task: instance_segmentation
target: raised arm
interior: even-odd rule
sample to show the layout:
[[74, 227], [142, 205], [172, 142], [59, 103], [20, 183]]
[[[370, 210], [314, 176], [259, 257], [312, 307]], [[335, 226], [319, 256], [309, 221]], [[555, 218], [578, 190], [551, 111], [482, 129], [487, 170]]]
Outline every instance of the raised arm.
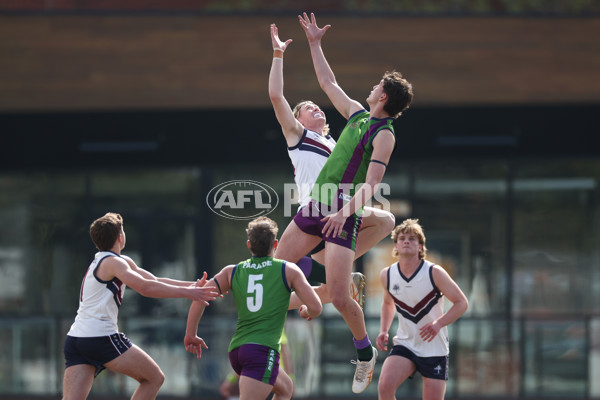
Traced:
[[327, 95], [334, 106], [346, 120], [357, 111], [365, 109], [360, 103], [348, 97], [347, 95], [338, 84], [334, 74], [324, 55], [321, 44], [321, 40], [325, 33], [331, 26], [326, 24], [323, 28], [318, 28], [315, 16], [311, 12], [310, 20], [306, 13], [299, 17], [300, 23], [306, 34], [308, 40], [315, 72], [320, 86]]
[[283, 54], [293, 39], [289, 39], [283, 42], [279, 39], [278, 30], [275, 24], [271, 24], [270, 28], [272, 44], [274, 51], [274, 55], [269, 76], [269, 96], [275, 112], [276, 117], [282, 129], [286, 142], [289, 147], [295, 146], [301, 138], [303, 133], [303, 127], [294, 116], [291, 108], [284, 96], [283, 91], [284, 84], [283, 77]]

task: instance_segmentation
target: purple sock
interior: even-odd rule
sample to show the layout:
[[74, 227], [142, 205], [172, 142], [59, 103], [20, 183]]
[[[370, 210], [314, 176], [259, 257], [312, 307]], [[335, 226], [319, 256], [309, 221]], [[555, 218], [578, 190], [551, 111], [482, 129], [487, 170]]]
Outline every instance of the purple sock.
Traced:
[[298, 266], [302, 271], [307, 279], [310, 275], [312, 271], [312, 258], [307, 256], [305, 256], [296, 263]]
[[357, 339], [353, 338], [354, 345], [356, 349], [363, 349], [371, 345], [371, 343], [368, 334], [364, 338], [360, 340], [355, 340]]

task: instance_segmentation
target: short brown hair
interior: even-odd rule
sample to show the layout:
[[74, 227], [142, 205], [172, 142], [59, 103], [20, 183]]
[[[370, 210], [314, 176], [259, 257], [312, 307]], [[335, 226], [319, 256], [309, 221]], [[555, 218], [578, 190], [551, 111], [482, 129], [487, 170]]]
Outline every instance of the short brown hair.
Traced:
[[250, 250], [255, 257], [264, 257], [269, 255], [272, 249], [278, 233], [278, 227], [276, 222], [267, 217], [261, 216], [249, 222], [246, 232], [250, 246]]
[[[391, 232], [391, 238], [396, 244], [399, 234], [412, 234], [416, 235], [418, 239], [420, 244], [422, 245], [422, 249], [419, 253], [419, 259], [425, 259], [427, 251], [426, 244], [426, 238], [422, 227], [419, 223], [419, 219], [406, 219]], [[393, 256], [397, 258], [398, 254], [397, 250], [394, 246], [393, 252]]]
[[400, 72], [394, 71], [386, 71], [383, 76], [383, 91], [389, 97], [384, 107], [384, 112], [396, 119], [402, 112], [408, 108], [412, 102], [413, 94], [412, 84], [405, 79]]
[[98, 250], [102, 251], [106, 251], [112, 248], [117, 240], [118, 236], [121, 234], [123, 226], [123, 219], [120, 214], [110, 212], [95, 220], [90, 226], [90, 230], [89, 230], [91, 238]]

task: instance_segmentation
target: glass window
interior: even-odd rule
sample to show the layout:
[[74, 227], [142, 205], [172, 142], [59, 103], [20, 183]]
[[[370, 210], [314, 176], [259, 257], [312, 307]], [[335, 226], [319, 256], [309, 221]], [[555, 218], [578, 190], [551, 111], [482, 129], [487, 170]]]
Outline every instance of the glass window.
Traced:
[[523, 374], [525, 394], [529, 396], [555, 396], [586, 397], [586, 383], [588, 375], [588, 362], [586, 330], [584, 321], [555, 321], [533, 320], [525, 323], [523, 339], [524, 357], [525, 357]]
[[514, 259], [515, 265], [513, 281], [514, 289], [513, 304], [514, 312], [518, 314], [588, 312], [599, 309], [598, 292], [598, 262], [598, 230], [597, 226], [598, 204], [597, 185], [600, 168], [597, 162], [564, 162], [522, 164], [518, 167], [515, 181], [514, 224]]

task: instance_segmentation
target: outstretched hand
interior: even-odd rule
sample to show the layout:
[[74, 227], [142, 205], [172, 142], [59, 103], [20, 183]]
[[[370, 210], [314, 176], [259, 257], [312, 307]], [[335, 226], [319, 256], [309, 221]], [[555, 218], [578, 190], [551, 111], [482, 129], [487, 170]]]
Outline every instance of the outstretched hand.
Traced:
[[273, 49], [279, 49], [285, 52], [285, 51], [287, 47], [292, 41], [292, 39], [289, 39], [284, 42], [283, 42], [279, 39], [277, 26], [275, 24], [271, 24], [270, 28], [271, 32], [271, 36]]
[[187, 296], [192, 300], [202, 302], [205, 306], [209, 305], [208, 301], [212, 301], [219, 297], [219, 293], [216, 288], [212, 287], [200, 287], [192, 288], [190, 296]]
[[207, 278], [207, 274], [205, 270], [203, 273], [203, 276], [199, 279], [197, 279], [194, 285], [191, 286], [198, 287], [202, 287], [206, 284]]
[[202, 355], [202, 348], [209, 349], [203, 339], [197, 336], [188, 336], [186, 335], [184, 339], [184, 343], [186, 351], [196, 355], [199, 360]]
[[185, 289], [191, 292], [186, 296], [192, 300], [202, 302], [205, 306], [209, 305], [208, 301], [214, 300], [218, 297], [223, 297], [219, 293], [216, 287], [212, 286], [206, 286], [207, 278], [206, 272], [204, 272], [202, 278], [197, 280], [191, 287]]
[[299, 21], [306, 34], [309, 43], [311, 42], [320, 41], [323, 36], [327, 30], [332, 26], [330, 25], [326, 25], [322, 28], [318, 27], [314, 13], [311, 13], [310, 20], [308, 16], [305, 11], [301, 17], [299, 14]]
[[[202, 273], [202, 278], [198, 279], [196, 279], [196, 282], [191, 286], [194, 287], [203, 287], [205, 286], [207, 281], [208, 281], [206, 271], [204, 271], [203, 275]], [[222, 297], [228, 293], [229, 292], [225, 292], [225, 293], [218, 294], [217, 297]], [[213, 287], [212, 289], [213, 291], [217, 291], [217, 289]], [[206, 300], [215, 300], [210, 298]], [[208, 303], [204, 304], [208, 306]]]

